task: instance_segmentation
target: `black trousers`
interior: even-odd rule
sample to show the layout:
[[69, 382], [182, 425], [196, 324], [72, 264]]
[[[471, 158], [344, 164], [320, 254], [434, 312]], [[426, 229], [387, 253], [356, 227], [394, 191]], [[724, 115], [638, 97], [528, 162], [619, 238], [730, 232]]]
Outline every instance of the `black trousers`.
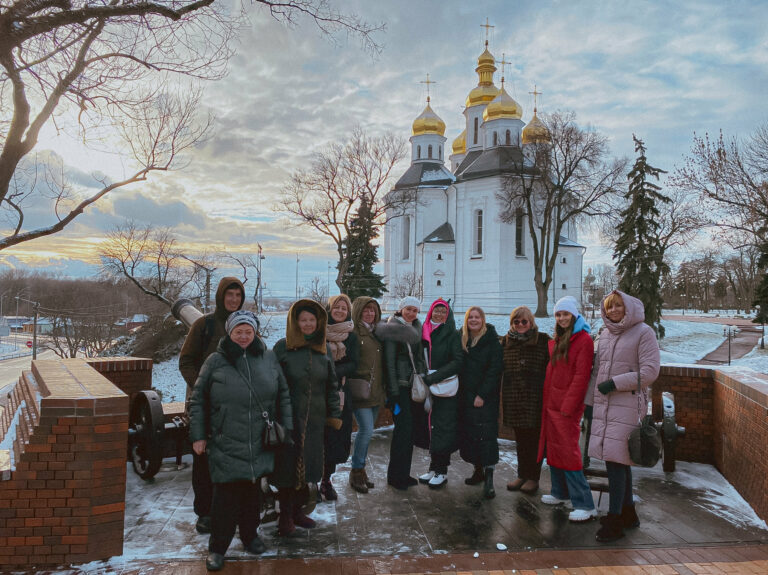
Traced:
[[236, 528], [239, 528], [240, 538], [246, 548], [253, 541], [257, 534], [257, 529], [260, 522], [260, 482], [241, 481], [229, 483], [214, 483], [211, 513], [211, 533], [209, 541], [209, 552], [225, 554], [234, 536]]
[[194, 501], [193, 506], [195, 514], [199, 517], [209, 516], [211, 513], [211, 508], [213, 493], [213, 485], [210, 475], [207, 453], [200, 455], [193, 453], [192, 482], [194, 497]]
[[516, 441], [518, 462], [518, 477], [527, 480], [539, 481], [541, 470], [541, 463], [537, 461], [540, 432], [540, 428], [523, 428], [513, 427]]
[[398, 403], [400, 407], [399, 415], [393, 415], [394, 427], [390, 448], [390, 457], [387, 475], [389, 482], [405, 482], [410, 475], [413, 449], [413, 418], [411, 406], [411, 391], [409, 387], [400, 387]]
[[632, 479], [631, 466], [609, 461], [605, 462], [609, 485], [609, 513], [617, 515], [621, 514], [623, 506], [633, 505]]
[[444, 475], [447, 474], [448, 467], [450, 464], [451, 453], [432, 453], [431, 456], [430, 467], [430, 471], [435, 471], [435, 473]]

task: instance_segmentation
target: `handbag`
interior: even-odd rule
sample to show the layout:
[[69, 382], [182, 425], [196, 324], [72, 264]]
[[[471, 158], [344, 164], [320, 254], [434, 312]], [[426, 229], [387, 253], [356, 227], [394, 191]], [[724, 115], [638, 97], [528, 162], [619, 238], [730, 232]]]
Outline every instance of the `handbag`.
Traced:
[[264, 407], [258, 395], [253, 388], [250, 381], [250, 369], [246, 361], [249, 372], [249, 378], [246, 380], [238, 370], [240, 376], [246, 383], [252, 396], [255, 398], [262, 412], [261, 414], [265, 421], [265, 425], [262, 437], [262, 447], [267, 450], [274, 450], [293, 443], [290, 433], [286, 431], [285, 427], [277, 421], [270, 418], [270, 414]]
[[458, 390], [459, 380], [457, 373], [436, 383], [430, 385], [429, 389], [432, 395], [439, 397], [451, 397], [455, 396]]
[[[639, 405], [638, 413], [639, 419], [639, 426], [631, 432], [628, 439], [628, 444], [630, 459], [634, 465], [645, 467], [654, 467], [657, 463], [661, 456], [662, 448], [662, 441], [659, 432], [655, 426], [651, 415], [642, 416], [643, 411], [641, 405]], [[643, 402], [642, 397], [640, 375], [638, 370], [638, 403]]]
[[411, 390], [411, 397], [414, 402], [420, 403], [424, 403], [430, 393], [421, 375], [417, 373], [411, 349], [410, 344], [406, 344], [413, 370], [410, 378]]
[[376, 357], [374, 357], [374, 362], [371, 368], [370, 377], [368, 380], [364, 379], [347, 379], [345, 385], [345, 386], [353, 401], [367, 401], [370, 397], [373, 383], [375, 379], [375, 369]]

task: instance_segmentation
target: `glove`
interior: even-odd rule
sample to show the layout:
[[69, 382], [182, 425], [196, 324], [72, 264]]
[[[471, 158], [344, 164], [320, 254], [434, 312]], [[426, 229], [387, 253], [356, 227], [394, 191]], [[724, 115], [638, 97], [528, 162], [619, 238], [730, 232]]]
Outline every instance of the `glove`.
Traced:
[[597, 385], [598, 390], [601, 394], [606, 395], [611, 392], [617, 390], [616, 385], [612, 378]]
[[394, 411], [396, 404], [398, 403], [398, 399], [395, 397], [387, 397], [385, 404], [385, 407], [391, 411]]
[[590, 420], [592, 419], [593, 415], [593, 406], [591, 405], [586, 405], [585, 407], [584, 414], [584, 418]]
[[337, 431], [341, 429], [342, 425], [342, 420], [338, 418], [334, 418], [330, 417], [325, 420], [326, 426], [331, 427]]

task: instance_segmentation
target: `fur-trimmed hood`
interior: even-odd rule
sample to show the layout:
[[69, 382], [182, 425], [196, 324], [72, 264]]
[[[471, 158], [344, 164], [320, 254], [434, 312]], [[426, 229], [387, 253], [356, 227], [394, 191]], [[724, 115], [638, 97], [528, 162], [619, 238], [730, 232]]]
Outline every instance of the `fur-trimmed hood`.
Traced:
[[[290, 309], [288, 314], [286, 330], [286, 346], [288, 350], [298, 349], [303, 347], [310, 346], [313, 350], [324, 354], [327, 352], [326, 341], [326, 330], [328, 319], [327, 313], [323, 306], [311, 299], [301, 299], [293, 304]], [[315, 337], [310, 340], [306, 340], [299, 327], [298, 322], [298, 315], [303, 308], [311, 308], [315, 310], [317, 319], [317, 328], [315, 333]]]
[[420, 343], [422, 327], [421, 322], [417, 319], [410, 325], [401, 322], [394, 315], [389, 317], [386, 321], [380, 321], [375, 327], [374, 333], [379, 340], [384, 341], [391, 341], [405, 343], [412, 345]]

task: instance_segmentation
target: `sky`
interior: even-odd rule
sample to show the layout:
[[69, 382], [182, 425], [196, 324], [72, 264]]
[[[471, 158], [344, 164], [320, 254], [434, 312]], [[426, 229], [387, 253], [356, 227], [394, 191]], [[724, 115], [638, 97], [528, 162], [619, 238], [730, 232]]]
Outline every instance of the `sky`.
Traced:
[[[190, 254], [216, 245], [237, 253], [255, 253], [257, 241], [264, 247], [264, 275], [268, 295], [293, 296], [298, 255], [299, 285], [306, 285], [312, 277], [333, 278], [334, 244], [319, 233], [290, 225], [275, 209], [280, 190], [295, 170], [308, 167], [313, 154], [334, 142], [341, 142], [358, 124], [373, 136], [390, 130], [408, 139], [413, 121], [425, 106], [427, 72], [435, 83], [431, 87], [432, 108], [445, 121], [448, 146], [464, 127], [462, 112], [466, 96], [477, 83], [475, 67], [486, 38], [485, 19], [490, 23], [489, 48], [496, 58], [512, 62], [506, 69], [507, 91], [522, 105], [524, 122], [532, 116], [534, 84], [540, 92], [538, 111], [573, 110], [579, 123], [607, 135], [613, 155], [633, 158], [632, 134], [644, 140], [650, 164], [671, 172], [681, 164], [695, 134], [724, 132], [727, 137], [745, 137], [768, 118], [764, 98], [768, 82], [768, 4], [762, 2], [694, 1], [639, 1], [628, 3], [608, 1], [430, 1], [394, 0], [383, 2], [345, 0], [333, 3], [343, 11], [356, 13], [371, 23], [384, 22], [387, 29], [375, 37], [383, 49], [375, 57], [361, 48], [358, 39], [342, 35], [328, 39], [310, 21], [299, 19], [292, 27], [277, 22], [259, 7], [249, 7], [250, 21], [238, 38], [226, 78], [205, 85], [204, 108], [215, 116], [213, 136], [201, 147], [189, 152], [183, 170], [150, 176], [149, 181], [113, 192], [83, 213], [65, 232], [0, 251], [0, 266], [29, 267], [77, 277], [98, 272], [97, 249], [106, 232], [130, 217], [137, 223], [171, 227]], [[94, 171], [118, 179], [127, 169], [117, 155], [86, 150], [49, 126], [43, 134], [37, 152], [60, 157], [75, 180], [92, 184]], [[584, 266], [610, 261], [610, 252], [591, 234], [579, 238], [588, 247]], [[405, 162], [394, 177], [406, 170]]]

